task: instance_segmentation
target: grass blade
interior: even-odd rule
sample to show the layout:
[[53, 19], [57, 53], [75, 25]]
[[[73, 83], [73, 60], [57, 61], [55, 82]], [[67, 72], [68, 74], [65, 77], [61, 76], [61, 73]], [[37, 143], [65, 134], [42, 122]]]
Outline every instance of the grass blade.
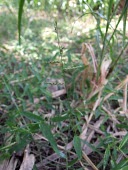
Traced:
[[20, 0], [19, 5], [18, 18], [18, 26], [19, 40], [19, 46], [21, 43], [21, 24], [22, 18], [23, 8], [25, 0]]
[[51, 129], [49, 125], [45, 123], [41, 124], [40, 123], [40, 128], [42, 132], [43, 135], [47, 138], [55, 152], [62, 157], [66, 157], [65, 156], [62, 152], [60, 152], [57, 146], [57, 144], [53, 135], [51, 132]]
[[81, 141], [79, 137], [78, 136], [74, 136], [73, 142], [76, 153], [79, 159], [83, 158], [82, 157], [81, 143]]

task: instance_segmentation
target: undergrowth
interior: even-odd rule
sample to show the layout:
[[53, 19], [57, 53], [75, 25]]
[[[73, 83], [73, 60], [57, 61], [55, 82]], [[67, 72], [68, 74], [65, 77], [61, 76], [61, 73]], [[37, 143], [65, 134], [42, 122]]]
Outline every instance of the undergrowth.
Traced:
[[116, 15], [115, 12], [118, 6], [118, 2], [113, 6], [115, 10], [112, 11], [112, 1], [110, 0], [107, 15], [104, 16], [93, 10], [89, 5], [89, 14], [83, 14], [76, 19], [71, 18], [69, 22], [68, 18], [47, 17], [48, 13], [33, 11], [33, 9], [25, 10], [22, 19], [22, 26], [20, 29], [20, 37], [21, 45], [18, 44], [18, 34], [16, 30], [14, 22], [18, 23], [17, 16], [17, 10], [12, 11], [10, 15], [8, 8], [3, 12], [0, 13], [1, 27], [0, 33], [2, 38], [0, 46], [0, 115], [0, 151], [1, 167], [3, 160], [11, 160], [11, 158], [18, 161], [15, 166], [15, 169], [19, 169], [24, 159], [25, 149], [35, 158], [33, 170], [51, 169], [65, 169], [70, 170], [74, 169], [81, 170], [85, 169], [104, 170], [124, 170], [128, 168], [127, 147], [128, 136], [127, 131], [128, 127], [127, 122], [128, 117], [127, 102], [127, 86], [128, 80], [127, 57], [128, 51], [127, 46], [128, 42], [126, 22], [127, 24], [127, 1], [120, 14]]

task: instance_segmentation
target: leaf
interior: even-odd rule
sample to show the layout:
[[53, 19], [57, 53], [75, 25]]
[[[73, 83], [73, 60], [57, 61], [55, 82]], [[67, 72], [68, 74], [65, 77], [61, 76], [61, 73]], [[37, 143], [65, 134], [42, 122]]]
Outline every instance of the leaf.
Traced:
[[53, 135], [51, 132], [51, 130], [50, 126], [45, 123], [43, 123], [39, 125], [42, 132], [43, 136], [47, 138], [55, 152], [62, 157], [65, 157], [65, 155], [58, 149], [57, 144]]
[[38, 115], [34, 114], [30, 112], [21, 112], [20, 114], [35, 122], [38, 122], [43, 121], [42, 117]]
[[127, 167], [128, 170], [128, 162], [127, 158], [125, 159], [120, 161], [120, 163], [115, 166], [112, 170], [122, 170], [122, 169]]
[[128, 139], [128, 134], [126, 134], [123, 138], [119, 146], [120, 151], [126, 143], [127, 145]]
[[120, 169], [121, 170], [128, 170], [128, 166], [126, 166]]
[[60, 122], [65, 120], [69, 118], [69, 115], [65, 114], [67, 115], [57, 116], [53, 118], [52, 119], [53, 122]]
[[[11, 159], [9, 161], [8, 166], [6, 163], [7, 167], [7, 170], [15, 170], [17, 166], [18, 160], [19, 159], [15, 159], [17, 158], [13, 155]], [[0, 169], [1, 169], [1, 168], [0, 167]]]
[[79, 159], [83, 158], [82, 157], [81, 143], [81, 141], [79, 137], [78, 136], [74, 136], [73, 143], [76, 153]]
[[104, 85], [107, 83], [106, 77], [108, 73], [108, 70], [112, 61], [111, 60], [110, 58], [106, 57], [105, 56], [101, 64], [101, 69], [100, 67], [101, 72], [100, 83]]
[[21, 34], [21, 22], [22, 18], [23, 8], [25, 0], [20, 0], [19, 5], [18, 18], [18, 26], [19, 40], [19, 46], [21, 43], [21, 36], [20, 38]]
[[68, 167], [72, 167], [78, 160], [78, 158], [77, 158], [75, 159], [74, 159], [68, 163]]
[[32, 93], [30, 88], [30, 84], [26, 83], [24, 90], [24, 95], [28, 95], [29, 99], [29, 101], [33, 103], [34, 102]]
[[[124, 13], [123, 20], [123, 45], [125, 44], [125, 40], [126, 36], [125, 38], [126, 34], [126, 28], [127, 14], [127, 9]], [[126, 7], [125, 5], [124, 8], [127, 7], [128, 3], [128, 1], [126, 5], [125, 3]]]
[[105, 151], [103, 162], [103, 169], [105, 169], [108, 163], [108, 162], [110, 155], [110, 150], [109, 145]]
[[29, 149], [28, 146], [25, 150], [22, 164], [21, 165], [19, 170], [32, 170], [35, 162], [35, 156], [33, 154], [29, 154]]

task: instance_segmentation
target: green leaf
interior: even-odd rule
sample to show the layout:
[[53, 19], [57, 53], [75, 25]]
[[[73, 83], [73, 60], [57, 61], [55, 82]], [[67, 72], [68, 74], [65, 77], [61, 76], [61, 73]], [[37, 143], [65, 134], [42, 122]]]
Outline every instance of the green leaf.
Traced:
[[28, 95], [29, 99], [29, 101], [33, 103], [34, 102], [32, 93], [30, 88], [30, 84], [26, 83], [24, 90], [24, 95]]
[[128, 166], [126, 166], [120, 169], [121, 170], [128, 170]]
[[19, 46], [21, 43], [21, 22], [22, 18], [23, 8], [25, 0], [20, 0], [19, 5], [18, 18], [18, 26], [19, 40]]
[[108, 163], [108, 162], [110, 155], [110, 150], [109, 145], [105, 151], [103, 162], [103, 169], [105, 169]]
[[53, 122], [60, 122], [65, 120], [69, 118], [69, 115], [63, 115], [65, 116], [61, 115], [63, 116], [57, 116], [53, 118], [52, 119]]
[[76, 153], [79, 159], [83, 158], [82, 157], [81, 143], [81, 139], [77, 136], [74, 136], [73, 143]]
[[78, 160], [78, 158], [77, 158], [75, 159], [74, 159], [68, 163], [68, 167], [72, 167]]
[[65, 155], [58, 149], [57, 144], [53, 135], [51, 132], [51, 129], [49, 125], [45, 123], [41, 123], [43, 124], [40, 124], [40, 128], [42, 132], [43, 136], [47, 138], [55, 152], [62, 157], [65, 157]]
[[124, 170], [124, 168], [127, 168], [126, 170], [128, 169], [128, 163], [128, 159], [123, 159], [125, 160], [120, 161], [120, 163], [115, 166], [112, 170]]
[[120, 151], [126, 143], [127, 145], [128, 139], [128, 134], [126, 134], [123, 138], [119, 146]]
[[30, 112], [21, 112], [20, 114], [35, 122], [40, 122], [41, 121], [42, 123], [43, 120], [41, 116], [34, 114]]
[[116, 127], [119, 128], [123, 129], [128, 130], [128, 125], [125, 123], [121, 124], [117, 124]]
[[[123, 20], [123, 45], [125, 44], [125, 40], [126, 36], [125, 38], [126, 34], [126, 28], [127, 14], [127, 9], [124, 13]], [[128, 4], [128, 2], [126, 3], [124, 8], [127, 8]]]

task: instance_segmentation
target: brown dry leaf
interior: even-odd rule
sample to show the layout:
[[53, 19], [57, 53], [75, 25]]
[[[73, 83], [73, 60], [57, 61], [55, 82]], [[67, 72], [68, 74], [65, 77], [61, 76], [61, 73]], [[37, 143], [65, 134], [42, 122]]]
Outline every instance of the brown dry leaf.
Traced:
[[127, 95], [127, 91], [128, 87], [127, 88], [128, 84], [127, 82], [124, 87], [123, 100], [123, 110], [128, 117], [127, 108], [127, 97], [128, 99]]
[[7, 170], [7, 165], [8, 167], [9, 160], [4, 160], [0, 165], [0, 170]]
[[93, 169], [94, 170], [98, 170], [98, 169], [94, 164], [85, 153], [86, 152], [82, 151], [83, 155], [83, 157], [86, 161]]
[[82, 44], [81, 57], [82, 61], [85, 66], [88, 66], [89, 64], [89, 62], [86, 56], [85, 55], [86, 47], [85, 43]]
[[13, 155], [8, 165], [7, 170], [15, 170], [17, 165], [18, 159], [14, 158], [16, 157], [14, 156]]
[[13, 157], [9, 160], [6, 160], [1, 163], [0, 166], [0, 170], [15, 170], [17, 165], [18, 159], [15, 158], [15, 156], [11, 156]]
[[94, 71], [94, 73], [97, 73], [97, 62], [96, 57], [94, 51], [94, 50], [91, 44], [89, 44], [85, 43], [85, 44], [89, 51], [92, 58], [93, 65]]
[[28, 145], [25, 150], [24, 153], [23, 161], [21, 165], [19, 170], [32, 170], [35, 162], [35, 156], [33, 154], [29, 154], [29, 145]]
[[100, 92], [101, 94], [102, 90], [107, 83], [107, 78], [106, 78], [109, 71], [109, 67], [111, 63], [111, 59], [110, 59], [106, 57], [105, 57], [102, 62], [100, 70], [100, 73], [101, 71], [100, 76], [97, 84], [96, 80], [94, 83], [93, 81], [93, 87], [91, 92], [88, 96], [88, 99], [92, 98], [93, 96]]
[[59, 90], [52, 93], [52, 97], [55, 98], [56, 98], [62, 95], [66, 94], [66, 89], [61, 89], [63, 90]]
[[[92, 70], [94, 70], [89, 62], [87, 57], [85, 55], [86, 48], [86, 44], [84, 42], [82, 45], [81, 55], [81, 59], [84, 65], [85, 65], [85, 69], [79, 74], [76, 81], [78, 81], [80, 84], [80, 89], [81, 93], [84, 85], [85, 87], [85, 80], [88, 79], [89, 79], [91, 83], [91, 79], [92, 81], [94, 71]], [[80, 83], [80, 76], [82, 79]]]
[[100, 71], [101, 70], [100, 82], [103, 86], [104, 85], [108, 82], [107, 81], [106, 77], [108, 73], [108, 69], [111, 63], [111, 59], [107, 57], [105, 57], [102, 62], [101, 67]]

